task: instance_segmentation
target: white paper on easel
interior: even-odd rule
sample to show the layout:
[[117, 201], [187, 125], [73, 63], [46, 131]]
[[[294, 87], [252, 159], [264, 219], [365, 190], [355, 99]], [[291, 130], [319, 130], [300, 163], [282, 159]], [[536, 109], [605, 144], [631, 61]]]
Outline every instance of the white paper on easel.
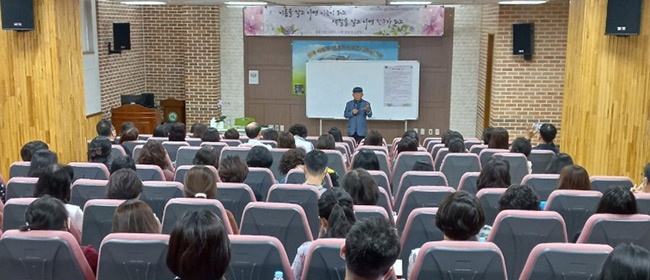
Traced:
[[259, 71], [257, 70], [249, 70], [248, 73], [248, 78], [249, 84], [253, 84], [255, 85], [259, 84]]

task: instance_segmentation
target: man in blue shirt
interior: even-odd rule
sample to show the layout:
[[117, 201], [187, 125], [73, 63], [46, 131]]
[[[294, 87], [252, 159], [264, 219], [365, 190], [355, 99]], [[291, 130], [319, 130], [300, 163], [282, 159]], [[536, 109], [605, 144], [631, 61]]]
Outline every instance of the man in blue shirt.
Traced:
[[354, 138], [358, 143], [365, 138], [367, 130], [367, 117], [372, 117], [372, 111], [370, 105], [368, 101], [362, 99], [363, 95], [363, 91], [361, 87], [355, 87], [353, 90], [353, 100], [347, 102], [344, 113], [345, 118], [349, 119], [348, 126], [348, 135]]

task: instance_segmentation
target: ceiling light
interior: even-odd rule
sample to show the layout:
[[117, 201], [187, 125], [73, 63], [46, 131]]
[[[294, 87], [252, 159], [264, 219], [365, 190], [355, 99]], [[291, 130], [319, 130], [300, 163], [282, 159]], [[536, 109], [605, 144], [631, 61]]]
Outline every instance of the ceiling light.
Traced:
[[428, 5], [432, 3], [431, 1], [394, 1], [390, 2], [390, 5]]
[[249, 2], [243, 1], [228, 1], [224, 3], [224, 4], [228, 6], [243, 6], [241, 7], [250, 6], [264, 6], [268, 4], [267, 2], [259, 1], [253, 1]]
[[149, 1], [145, 0], [141, 1], [123, 1], [125, 0], [121, 1], [122, 4], [133, 5], [164, 5], [167, 3], [164, 1]]
[[547, 2], [547, 0], [529, 0], [531, 1], [523, 0], [505, 0], [498, 3], [501, 5], [532, 5], [543, 4]]

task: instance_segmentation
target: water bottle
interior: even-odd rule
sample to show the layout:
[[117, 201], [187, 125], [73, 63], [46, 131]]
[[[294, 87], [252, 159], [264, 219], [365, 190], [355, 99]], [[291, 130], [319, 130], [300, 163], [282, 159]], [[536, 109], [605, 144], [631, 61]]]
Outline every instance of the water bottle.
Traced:
[[273, 280], [284, 280], [283, 277], [283, 272], [281, 271], [276, 271], [274, 275], [274, 276]]

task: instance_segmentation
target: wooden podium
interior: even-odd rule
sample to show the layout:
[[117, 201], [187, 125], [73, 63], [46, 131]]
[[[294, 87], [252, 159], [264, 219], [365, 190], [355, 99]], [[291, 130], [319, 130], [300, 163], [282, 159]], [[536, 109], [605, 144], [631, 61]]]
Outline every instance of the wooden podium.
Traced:
[[178, 100], [174, 98], [171, 98], [159, 101], [163, 111], [164, 122], [169, 123], [185, 123], [186, 118], [185, 117], [186, 104], [184, 100]]
[[140, 105], [126, 104], [111, 110], [112, 115], [111, 118], [114, 128], [115, 127], [117, 135], [121, 135], [121, 125], [125, 122], [133, 122], [138, 130], [140, 134], [153, 134], [154, 128], [162, 122], [161, 114], [159, 110], [151, 108], [147, 108]]

